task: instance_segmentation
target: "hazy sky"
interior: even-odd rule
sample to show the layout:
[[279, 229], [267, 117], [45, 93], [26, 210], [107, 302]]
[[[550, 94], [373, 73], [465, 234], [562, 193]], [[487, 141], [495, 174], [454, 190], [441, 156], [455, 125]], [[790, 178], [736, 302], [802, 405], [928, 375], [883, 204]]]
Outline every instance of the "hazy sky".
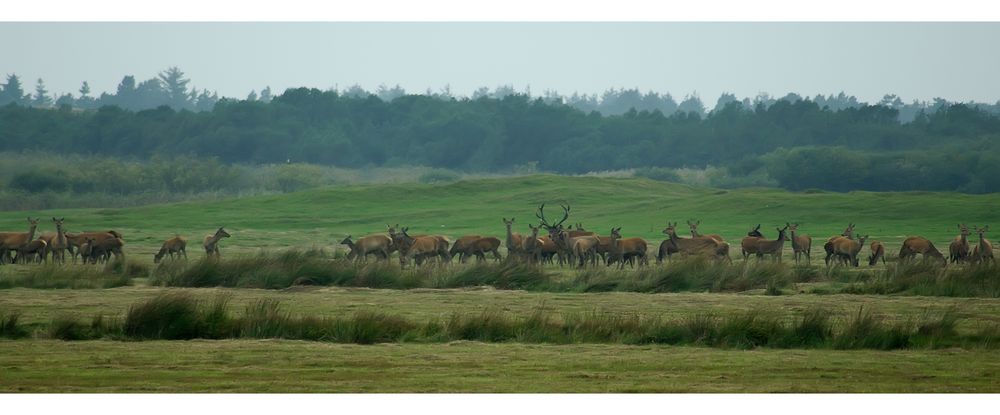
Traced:
[[51, 92], [75, 92], [86, 79], [94, 92], [113, 91], [124, 74], [147, 80], [168, 66], [179, 66], [198, 88], [210, 88], [226, 96], [245, 97], [249, 91], [269, 85], [277, 93], [289, 87], [345, 88], [356, 83], [368, 89], [397, 83], [413, 93], [450, 85], [453, 93], [466, 96], [479, 86], [512, 85], [520, 91], [529, 85], [535, 95], [549, 88], [564, 94], [600, 92], [610, 87], [629, 87], [672, 93], [677, 99], [696, 90], [710, 108], [719, 94], [727, 90], [743, 98], [765, 92], [780, 96], [792, 91], [809, 96], [843, 91], [874, 102], [886, 93], [895, 93], [907, 101], [941, 96], [950, 100], [992, 102], [1000, 101], [1000, 53], [996, 53], [1000, 32], [999, 23], [245, 23], [0, 23], [0, 74], [18, 73], [29, 90], [41, 76]]

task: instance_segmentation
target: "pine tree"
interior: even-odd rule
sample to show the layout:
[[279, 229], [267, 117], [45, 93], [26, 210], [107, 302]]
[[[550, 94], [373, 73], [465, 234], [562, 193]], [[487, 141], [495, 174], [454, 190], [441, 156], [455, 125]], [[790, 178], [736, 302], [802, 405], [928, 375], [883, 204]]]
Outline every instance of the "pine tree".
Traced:
[[10, 103], [20, 104], [24, 104], [27, 100], [22, 87], [19, 77], [15, 74], [11, 74], [7, 76], [7, 80], [0, 91], [0, 105], [6, 105]]
[[35, 95], [33, 99], [32, 105], [39, 107], [48, 107], [52, 105], [52, 98], [48, 94], [48, 92], [45, 87], [44, 81], [40, 77], [37, 81], [35, 89]]

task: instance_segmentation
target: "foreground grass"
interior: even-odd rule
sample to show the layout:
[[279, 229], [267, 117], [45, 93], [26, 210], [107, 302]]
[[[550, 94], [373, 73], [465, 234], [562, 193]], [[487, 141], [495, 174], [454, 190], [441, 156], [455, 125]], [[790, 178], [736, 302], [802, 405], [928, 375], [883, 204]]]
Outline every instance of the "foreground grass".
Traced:
[[693, 347], [592, 345], [540, 345], [479, 343], [348, 345], [280, 340], [167, 341], [131, 342], [0, 341], [0, 390], [14, 392], [995, 392], [1000, 391], [1000, 352], [981, 350], [892, 351], [770, 350], [735, 351]]
[[[1000, 222], [1000, 194], [972, 195], [938, 192], [875, 193], [871, 192], [832, 193], [826, 192], [797, 193], [771, 189], [719, 190], [646, 180], [539, 175], [513, 178], [471, 180], [442, 185], [400, 184], [329, 187], [287, 194], [217, 201], [176, 203], [133, 208], [75, 209], [23, 212], [0, 212], [0, 231], [26, 231], [25, 216], [65, 216], [69, 231], [115, 229], [124, 233], [128, 252], [149, 259], [163, 241], [177, 233], [188, 237], [190, 253], [200, 255], [199, 238], [223, 225], [234, 235], [221, 243], [223, 255], [265, 248], [304, 247], [334, 249], [345, 234], [359, 235], [385, 231], [386, 221], [404, 224], [413, 232], [442, 234], [454, 237], [470, 233], [504, 236], [502, 217], [517, 217], [515, 232], [528, 233], [527, 222], [535, 223], [534, 211], [540, 203], [566, 201], [572, 205], [571, 222], [582, 222], [587, 228], [605, 234], [613, 226], [622, 226], [625, 235], [644, 237], [657, 243], [665, 238], [660, 232], [667, 220], [702, 219], [702, 232], [719, 234], [738, 243], [750, 227], [759, 223], [767, 236], [776, 237], [775, 226], [790, 222], [802, 222], [803, 232], [814, 236], [813, 258], [822, 261], [822, 239], [840, 233], [848, 222], [856, 223], [858, 232], [885, 242], [892, 254], [906, 235], [924, 235], [945, 251], [960, 222], [981, 225]], [[51, 223], [43, 223], [38, 232], [51, 231]], [[899, 212], [920, 212], [914, 215]]]

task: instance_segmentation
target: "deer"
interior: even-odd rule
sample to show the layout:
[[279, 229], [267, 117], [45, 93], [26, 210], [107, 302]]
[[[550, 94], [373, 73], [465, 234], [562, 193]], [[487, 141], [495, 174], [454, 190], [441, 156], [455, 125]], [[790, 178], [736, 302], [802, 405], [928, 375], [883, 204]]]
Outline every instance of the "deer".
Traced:
[[934, 247], [933, 243], [924, 237], [916, 236], [912, 236], [905, 239], [900, 250], [899, 259], [903, 261], [910, 259], [915, 258], [917, 254], [921, 254], [925, 258], [933, 258], [940, 261], [946, 265], [947, 261], [941, 253]]
[[761, 226], [759, 223], [758, 225], [748, 232], [746, 237], [741, 240], [741, 249], [744, 261], [747, 261], [750, 255], [757, 253], [757, 240], [764, 238], [763, 234], [759, 230]]
[[[119, 238], [107, 238], [99, 240], [94, 238], [87, 238], [88, 243], [89, 257], [91, 263], [102, 262], [108, 262], [113, 254], [116, 260], [120, 260], [124, 258], [124, 254], [122, 249], [124, 245], [124, 241]], [[84, 258], [84, 265], [87, 261]]]
[[[429, 235], [420, 234], [416, 235], [408, 235], [408, 237], [412, 239], [419, 238], [434, 238], [438, 251], [437, 255], [442, 263], [450, 263], [451, 259], [451, 255], [449, 253], [449, 248], [450, 242], [446, 237], [438, 235]], [[401, 233], [396, 232], [396, 229], [402, 229], [398, 223], [395, 227], [389, 226], [387, 224], [389, 234], [392, 241], [392, 245], [399, 250], [402, 256], [403, 250], [399, 243], [405, 243], [400, 239]], [[404, 228], [408, 230], [408, 226]]]
[[807, 235], [796, 235], [797, 230], [798, 232], [799, 223], [785, 223], [790, 233], [790, 240], [793, 250], [793, 257], [796, 264], [799, 263], [801, 257], [805, 256], [808, 265], [811, 261], [811, 237]]
[[122, 239], [122, 234], [113, 230], [101, 232], [86, 232], [74, 234], [69, 233], [65, 233], [68, 244], [67, 249], [73, 257], [73, 261], [75, 264], [78, 253], [78, 249], [86, 242], [87, 238], [93, 238], [97, 242], [112, 238]]
[[51, 254], [53, 262], [58, 261], [65, 264], [65, 252], [69, 247], [69, 242], [66, 236], [63, 226], [64, 218], [58, 219], [52, 216], [52, 220], [55, 224], [56, 228], [56, 233], [43, 233], [40, 238], [46, 242], [46, 246], [42, 256], [43, 260]]
[[550, 224], [546, 219], [544, 215], [544, 209], [545, 203], [542, 203], [536, 212], [536, 216], [540, 222], [540, 227], [546, 228], [552, 241], [558, 246], [559, 262], [560, 265], [571, 263], [573, 255], [573, 240], [567, 231], [563, 229], [562, 225], [568, 218], [571, 207], [567, 205], [560, 205], [563, 210], [563, 216], [559, 221], [554, 224]]
[[453, 243], [449, 252], [449, 255], [453, 257], [457, 254], [459, 257], [459, 262], [464, 263], [469, 255], [473, 255], [471, 249], [474, 242], [482, 238], [482, 235], [466, 235], [459, 238]]
[[227, 238], [231, 236], [229, 233], [224, 230], [224, 227], [220, 227], [214, 234], [205, 235], [203, 242], [203, 248], [205, 249], [207, 257], [212, 258], [218, 258], [220, 254], [218, 245], [222, 238]]
[[764, 255], [770, 255], [772, 259], [781, 262], [783, 251], [783, 245], [788, 238], [786, 232], [790, 226], [787, 225], [783, 228], [775, 228], [778, 232], [778, 238], [775, 240], [767, 240], [759, 237], [756, 241], [756, 256], [758, 260], [764, 257]]
[[523, 239], [520, 250], [523, 254], [526, 260], [533, 263], [538, 263], [541, 259], [541, 250], [543, 242], [538, 236], [539, 234], [540, 226], [534, 226], [528, 223], [528, 225], [531, 230], [531, 234]]
[[691, 234], [693, 238], [705, 237], [713, 239], [719, 242], [725, 242], [723, 238], [719, 235], [715, 234], [703, 235], [699, 233], [697, 229], [701, 222], [699, 219], [695, 222], [691, 222], [691, 219], [686, 221], [689, 226]]
[[883, 244], [877, 240], [873, 240], [870, 245], [871, 253], [869, 257], [869, 266], [874, 266], [881, 260], [884, 265], [886, 262], [884, 254], [885, 254], [885, 248]]
[[572, 247], [573, 255], [579, 260], [578, 267], [582, 268], [587, 260], [590, 260], [592, 266], [596, 266], [596, 261], [597, 255], [596, 251], [600, 241], [598, 237], [590, 235], [572, 238]]
[[485, 255], [489, 251], [492, 255], [495, 261], [499, 261], [502, 259], [498, 251], [501, 243], [499, 239], [495, 237], [484, 237], [475, 241], [470, 245], [469, 252], [477, 257], [477, 262], [482, 262], [486, 260]]
[[444, 263], [451, 259], [448, 253], [448, 246], [443, 237], [435, 236], [419, 236], [413, 237], [408, 234], [408, 227], [403, 227], [398, 235], [399, 239], [400, 261], [401, 267], [405, 267], [407, 261], [412, 259], [417, 266], [421, 266], [425, 259], [437, 256], [441, 257]]
[[353, 259], [357, 262], [367, 261], [368, 255], [375, 255], [378, 260], [389, 260], [389, 248], [392, 244], [392, 240], [384, 235], [375, 234], [359, 238], [357, 242], [353, 242], [350, 234], [339, 243], [345, 245], [351, 250], [348, 255], [348, 259]]
[[968, 241], [968, 237], [971, 233], [969, 228], [964, 224], [957, 224], [960, 234], [953, 239], [949, 246], [949, 259], [952, 263], [963, 262], [968, 259], [970, 251], [970, 246]]
[[524, 237], [521, 234], [512, 232], [512, 227], [516, 218], [513, 217], [509, 220], [504, 217], [502, 219], [506, 229], [506, 242], [505, 240], [508, 256], [508, 258], [516, 258], [522, 254], [521, 249]]
[[834, 255], [833, 246], [834, 248], [833, 242], [838, 239], [841, 238], [853, 239], [855, 224], [850, 223], [846, 229], [839, 235], [833, 236], [829, 238], [824, 245], [824, 250], [826, 254], [825, 262], [829, 262], [831, 257]]
[[538, 239], [541, 244], [539, 252], [541, 262], [549, 264], [552, 264], [554, 256], [560, 255], [560, 260], [562, 260], [560, 247], [554, 242], [550, 236], [545, 235], [538, 238]]
[[609, 266], [616, 262], [620, 262], [619, 269], [623, 269], [627, 261], [634, 268], [635, 258], [639, 258], [639, 266], [649, 265], [646, 257], [647, 243], [643, 238], [629, 238], [623, 239], [620, 233], [621, 227], [612, 228], [609, 238], [610, 242], [609, 254], [606, 260], [607, 265]]
[[[863, 247], [866, 239], [870, 236], [865, 235], [858, 238], [857, 240], [845, 238], [839, 238], [830, 242], [833, 246], [833, 251], [838, 261], [845, 261], [852, 266], [857, 267], [859, 266], [858, 255]], [[827, 257], [826, 262], [829, 267], [830, 257]]]
[[10, 260], [10, 251], [15, 251], [24, 247], [33, 240], [40, 218], [33, 219], [28, 216], [29, 228], [29, 232], [10, 232], [0, 233], [0, 264]]
[[168, 254], [173, 261], [175, 254], [179, 257], [183, 255], [184, 259], [187, 259], [186, 250], [186, 239], [176, 234], [175, 236], [163, 242], [159, 251], [154, 256], [154, 263], [160, 263], [163, 258]]
[[668, 222], [667, 226], [662, 232], [668, 236], [671, 243], [680, 255], [710, 256], [718, 260], [722, 257], [719, 251], [720, 244], [713, 239], [709, 238], [682, 238], [678, 237], [676, 232], [677, 222], [672, 223]]
[[47, 244], [45, 240], [41, 239], [37, 239], [28, 243], [17, 249], [16, 253], [18, 253], [14, 259], [14, 262], [25, 264], [32, 262], [42, 263], [44, 259], [44, 255], [46, 251]]
[[988, 225], [982, 228], [975, 227], [979, 237], [979, 242], [973, 248], [971, 254], [972, 260], [981, 263], [988, 261], [995, 263], [995, 259], [993, 255], [993, 248], [991, 243], [985, 238], [984, 234], [990, 229]]

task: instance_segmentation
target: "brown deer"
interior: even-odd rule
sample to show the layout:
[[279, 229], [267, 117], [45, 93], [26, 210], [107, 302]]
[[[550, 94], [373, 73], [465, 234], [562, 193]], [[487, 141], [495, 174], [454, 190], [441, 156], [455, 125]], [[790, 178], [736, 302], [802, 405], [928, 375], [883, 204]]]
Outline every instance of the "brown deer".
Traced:
[[40, 218], [33, 219], [28, 216], [29, 228], [29, 232], [10, 232], [0, 233], [0, 263], [5, 263], [10, 261], [10, 255], [11, 251], [16, 251], [24, 247], [31, 242], [34, 238], [38, 223]]
[[619, 269], [623, 269], [626, 262], [633, 268], [637, 257], [640, 266], [649, 265], [646, 256], [648, 246], [646, 241], [641, 238], [627, 238], [623, 239], [620, 233], [621, 227], [616, 228], [612, 228], [610, 236], [607, 238], [611, 241], [608, 256], [606, 262], [608, 266], [619, 261]]
[[982, 228], [975, 227], [979, 237], [979, 242], [973, 248], [971, 254], [972, 260], [981, 263], [988, 261], [995, 263], [992, 244], [985, 238], [984, 234], [990, 229], [988, 225]]
[[759, 224], [754, 228], [748, 232], [746, 237], [741, 240], [741, 249], [744, 260], [746, 262], [751, 254], [756, 255], [757, 251], [757, 241], [765, 237], [763, 235], [759, 230], [761, 225]]
[[420, 266], [425, 260], [436, 256], [441, 258], [443, 263], [449, 261], [448, 247], [447, 240], [439, 236], [410, 236], [408, 233], [408, 227], [403, 227], [399, 235], [400, 264], [404, 267], [409, 260], [413, 260], [416, 265]]
[[357, 262], [367, 261], [368, 255], [375, 255], [377, 260], [388, 260], [390, 255], [389, 251], [392, 241], [388, 236], [376, 234], [362, 237], [356, 242], [352, 241], [352, 236], [349, 235], [339, 243], [347, 246], [350, 250], [347, 259], [353, 259]]
[[41, 263], [44, 259], [44, 255], [46, 251], [47, 245], [46, 241], [42, 239], [36, 239], [17, 249], [15, 259], [14, 257], [14, 262], [19, 263], [26, 264], [30, 262], [36, 262]]
[[[541, 245], [538, 253], [540, 257], [540, 261], [544, 263], [551, 264], [555, 261], [552, 259], [561, 253], [560, 247], [547, 235], [545, 235], [538, 238]], [[563, 258], [560, 255], [560, 260]]]
[[113, 230], [101, 232], [86, 232], [74, 234], [69, 233], [65, 233], [68, 245], [67, 249], [73, 257], [73, 262], [76, 263], [79, 248], [86, 242], [87, 238], [93, 238], [97, 242], [113, 238], [122, 239], [122, 234]]
[[719, 242], [725, 242], [723, 238], [719, 235], [715, 234], [703, 235], [699, 233], [697, 228], [700, 224], [700, 220], [693, 222], [688, 220], [686, 221], [689, 226], [691, 234], [693, 238], [705, 237], [713, 239]]
[[203, 248], [205, 249], [207, 257], [213, 257], [218, 258], [220, 255], [219, 247], [218, 245], [221, 239], [230, 237], [231, 235], [222, 228], [224, 227], [221, 227], [213, 234], [206, 235], [203, 240]]
[[775, 240], [767, 240], [762, 238], [756, 239], [756, 256], [758, 260], [764, 257], [764, 255], [770, 255], [772, 259], [781, 262], [783, 251], [783, 245], [788, 239], [786, 233], [789, 227], [786, 223], [786, 227], [782, 228], [775, 228], [778, 232], [778, 238]]
[[186, 239], [178, 235], [167, 240], [162, 244], [160, 249], [154, 256], [154, 263], [160, 263], [163, 258], [168, 254], [173, 261], [175, 254], [179, 257], [183, 255], [184, 259], [187, 259], [186, 250]]
[[469, 252], [477, 257], [477, 262], [482, 262], [486, 260], [485, 255], [487, 252], [492, 253], [493, 259], [499, 262], [502, 258], [499, 253], [499, 249], [501, 242], [497, 237], [484, 237], [475, 241], [470, 245]]
[[664, 260], [670, 261], [673, 254], [674, 254], [679, 252], [677, 246], [673, 243], [669, 237], [663, 241], [662, 241], [658, 249], [657, 258], [657, 264], [662, 264]]
[[921, 254], [925, 258], [933, 258], [947, 265], [947, 261], [944, 257], [928, 239], [918, 236], [913, 236], [905, 239], [900, 250], [899, 257], [900, 261], [904, 261], [915, 258], [917, 254]]
[[42, 254], [42, 259], [47, 258], [50, 252], [53, 262], [59, 261], [61, 263], [65, 263], [65, 252], [70, 246], [63, 227], [64, 218], [59, 219], [52, 217], [53, 222], [55, 223], [56, 229], [56, 233], [43, 233], [40, 238], [46, 242], [45, 250]]
[[795, 235], [800, 225], [797, 223], [785, 223], [790, 233], [790, 240], [793, 250], [794, 261], [798, 263], [801, 257], [805, 256], [808, 265], [811, 261], [811, 237], [807, 235]]
[[543, 202], [535, 213], [540, 222], [540, 227], [546, 228], [552, 241], [559, 247], [558, 255], [560, 267], [564, 264], [571, 264], [573, 257], [573, 239], [562, 225], [568, 218], [571, 207], [567, 205], [560, 205], [563, 210], [563, 216], [559, 221], [554, 224], [550, 224], [546, 219], [544, 215], [544, 208], [545, 204]]
[[483, 237], [480, 235], [466, 235], [459, 238], [453, 243], [449, 252], [449, 255], [453, 257], [458, 254], [460, 263], [465, 263], [468, 256], [472, 255], [472, 244]]
[[582, 268], [585, 264], [588, 259], [592, 266], [596, 266], [597, 260], [597, 255], [596, 251], [600, 241], [598, 237], [591, 235], [572, 238], [572, 247], [573, 255], [579, 260], [578, 267]]
[[871, 253], [869, 257], [869, 265], [874, 266], [881, 260], [884, 265], [886, 263], [885, 256], [885, 247], [881, 242], [872, 240], [870, 247]]
[[518, 258], [522, 253], [521, 249], [524, 237], [521, 234], [512, 232], [512, 227], [516, 218], [513, 217], [509, 220], [502, 218], [502, 219], [506, 229], [506, 245], [508, 258]]
[[719, 260], [723, 259], [720, 253], [720, 244], [713, 239], [709, 238], [682, 238], [678, 237], [676, 232], [677, 222], [672, 223], [668, 222], [668, 226], [662, 231], [670, 238], [669, 240], [679, 254], [686, 256], [707, 256]]
[[[834, 239], [831, 243], [833, 246], [833, 251], [834, 255], [838, 261], [847, 263], [855, 267], [859, 267], [858, 255], [863, 247], [868, 235], [865, 235], [858, 238], [857, 240], [845, 238]], [[830, 261], [828, 256], [826, 262], [828, 266]]]
[[960, 234], [953, 239], [949, 246], [949, 258], [952, 263], [962, 262], [968, 259], [970, 251], [970, 245], [968, 241], [968, 237], [971, 233], [969, 228], [964, 224], [958, 224]]
[[531, 230], [530, 235], [522, 239], [522, 244], [520, 251], [528, 262], [535, 263], [539, 262], [541, 259], [541, 250], [543, 242], [538, 236], [540, 228], [529, 224], [528, 225]]
[[[91, 263], [102, 262], [109, 262], [112, 255], [114, 255], [116, 261], [124, 258], [124, 254], [122, 249], [124, 245], [124, 241], [119, 238], [106, 238], [101, 240], [97, 240], [93, 238], [89, 238], [89, 258]], [[87, 262], [85, 258], [84, 263]]]
[[834, 249], [834, 242], [840, 238], [853, 239], [855, 224], [850, 223], [846, 229], [839, 235], [830, 237], [824, 244], [824, 250], [826, 254], [825, 261], [827, 264], [835, 254]]

